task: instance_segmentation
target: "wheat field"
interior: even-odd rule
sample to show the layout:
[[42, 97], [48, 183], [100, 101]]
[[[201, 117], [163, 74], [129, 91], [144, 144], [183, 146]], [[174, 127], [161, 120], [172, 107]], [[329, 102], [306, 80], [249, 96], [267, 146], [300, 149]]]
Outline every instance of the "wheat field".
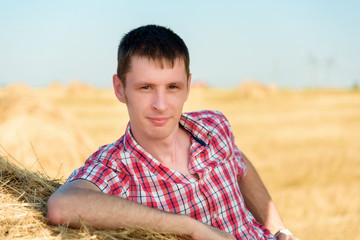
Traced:
[[[264, 89], [258, 86], [253, 86], [248, 88], [220, 89], [201, 87], [193, 87], [189, 100], [185, 105], [184, 111], [192, 111], [205, 109], [218, 110], [224, 113], [230, 121], [239, 147], [255, 165], [276, 204], [286, 226], [302, 239], [324, 239], [328, 240], [343, 239], [360, 239], [360, 187], [360, 92], [349, 90], [294, 90]], [[128, 120], [126, 107], [117, 101], [111, 89], [97, 89], [78, 83], [66, 87], [54, 84], [48, 87], [35, 89], [24, 86], [6, 87], [0, 88], [0, 145], [0, 154], [16, 158], [28, 169], [34, 171], [45, 171], [50, 177], [66, 179], [73, 169], [81, 165], [90, 154], [99, 146], [112, 142], [122, 135]]]

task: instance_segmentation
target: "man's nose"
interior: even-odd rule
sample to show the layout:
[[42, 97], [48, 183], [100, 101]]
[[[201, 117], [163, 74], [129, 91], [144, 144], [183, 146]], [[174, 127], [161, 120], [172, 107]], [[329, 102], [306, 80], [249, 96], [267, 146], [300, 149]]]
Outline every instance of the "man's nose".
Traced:
[[167, 99], [167, 97], [165, 91], [161, 90], [157, 90], [154, 95], [153, 104], [153, 108], [157, 111], [162, 112], [166, 110], [168, 106]]

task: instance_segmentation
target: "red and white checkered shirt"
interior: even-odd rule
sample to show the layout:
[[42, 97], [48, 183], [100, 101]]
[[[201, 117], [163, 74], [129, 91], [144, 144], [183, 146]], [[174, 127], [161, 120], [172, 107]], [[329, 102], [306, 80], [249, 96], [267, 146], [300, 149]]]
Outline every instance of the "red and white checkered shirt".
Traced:
[[212, 111], [202, 111], [182, 115], [179, 124], [188, 131], [191, 139], [189, 172], [199, 176], [199, 181], [182, 173], [168, 168], [155, 159], [140, 146], [136, 142], [131, 133], [129, 124], [124, 135], [114, 143], [103, 146], [88, 159], [82, 167], [74, 171], [68, 180], [83, 179], [94, 183], [103, 193], [115, 195], [147, 206], [174, 213], [185, 214], [204, 223], [233, 234], [238, 239], [276, 239], [265, 227], [256, 221], [245, 205], [237, 180], [246, 175], [246, 167], [239, 150], [235, 144], [235, 140], [229, 122], [221, 113]]

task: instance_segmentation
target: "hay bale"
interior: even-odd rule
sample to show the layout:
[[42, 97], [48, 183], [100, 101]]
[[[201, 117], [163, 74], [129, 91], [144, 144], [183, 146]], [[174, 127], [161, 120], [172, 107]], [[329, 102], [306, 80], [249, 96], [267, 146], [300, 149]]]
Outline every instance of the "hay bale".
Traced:
[[40, 173], [36, 173], [32, 172], [27, 169], [22, 169], [11, 163], [4, 157], [0, 155], [0, 239], [81, 239], [85, 240], [90, 239], [144, 239], [153, 240], [157, 239], [170, 240], [188, 239], [190, 238], [177, 236], [173, 234], [159, 233], [147, 229], [137, 228], [121, 228], [114, 230], [99, 230], [88, 227], [84, 224], [81, 229], [72, 229], [65, 226], [57, 226], [49, 225], [45, 216], [46, 212], [46, 203], [51, 194], [63, 183], [59, 180], [51, 179]]
[[52, 81], [47, 87], [47, 90], [50, 91], [64, 91], [64, 86], [60, 83], [56, 81]]
[[238, 88], [238, 92], [241, 97], [249, 98], [262, 99], [266, 97], [275, 93], [276, 93], [277, 89], [274, 85], [269, 85], [269, 86], [262, 84], [255, 80], [249, 79], [244, 79]]
[[193, 81], [191, 84], [191, 89], [204, 89], [208, 88], [208, 85], [206, 81], [204, 80], [196, 80], [198, 81]]
[[12, 92], [11, 94], [4, 96], [0, 98], [0, 144], [3, 149], [23, 164], [27, 168], [34, 171], [44, 170], [49, 176], [56, 177], [68, 176], [76, 168], [82, 165], [85, 160], [96, 148], [93, 142], [81, 129], [76, 123], [75, 119], [71, 116], [57, 107], [47, 99], [42, 99], [34, 95], [17, 93]]
[[71, 96], [80, 94], [84, 95], [90, 95], [94, 94], [95, 90], [95, 88], [90, 85], [80, 81], [81, 80], [72, 80], [69, 84], [66, 90], [67, 94]]
[[56, 81], [52, 81], [49, 85], [46, 86], [44, 94], [46, 95], [47, 94], [51, 96], [49, 97], [59, 96], [64, 95], [66, 91], [66, 88], [60, 83]]
[[50, 229], [46, 229], [45, 219], [44, 214], [46, 206], [46, 202], [50, 195], [61, 185], [57, 180], [49, 180], [38, 174], [35, 174], [25, 169], [21, 169], [6, 160], [4, 157], [0, 156], [0, 233], [0, 239], [21, 239], [25, 237], [29, 239], [38, 238], [44, 238], [44, 236], [49, 236], [49, 239], [55, 239], [50, 237], [53, 233]]
[[30, 91], [30, 87], [27, 84], [19, 82], [14, 82], [16, 83], [12, 83], [7, 87], [6, 88], [7, 92], [16, 94], [19, 93], [29, 92]]

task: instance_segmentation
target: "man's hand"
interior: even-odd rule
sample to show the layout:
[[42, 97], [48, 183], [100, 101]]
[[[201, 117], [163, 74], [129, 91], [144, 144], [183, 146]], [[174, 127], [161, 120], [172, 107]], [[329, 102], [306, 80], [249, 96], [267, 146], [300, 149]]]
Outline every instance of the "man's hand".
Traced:
[[213, 227], [202, 223], [198, 221], [194, 220], [198, 223], [192, 225], [194, 228], [191, 234], [191, 238], [197, 240], [236, 240], [236, 238], [231, 234]]
[[276, 235], [277, 239], [280, 240], [300, 240], [292, 235], [283, 233], [282, 233], [280, 233]]

